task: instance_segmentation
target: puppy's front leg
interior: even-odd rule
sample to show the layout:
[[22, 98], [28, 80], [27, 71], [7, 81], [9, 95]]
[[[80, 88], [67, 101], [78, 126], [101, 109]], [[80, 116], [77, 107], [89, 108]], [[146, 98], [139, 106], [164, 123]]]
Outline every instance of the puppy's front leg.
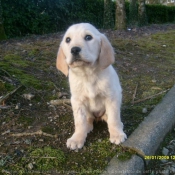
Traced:
[[120, 101], [116, 100], [112, 99], [114, 100], [108, 100], [106, 104], [107, 121], [109, 131], [110, 135], [110, 142], [112, 143], [119, 144], [123, 142], [124, 142], [127, 137], [125, 133], [123, 131], [123, 123], [121, 122], [120, 115]]
[[88, 131], [88, 123], [86, 117], [86, 111], [83, 105], [72, 99], [71, 98], [71, 102], [72, 104], [74, 117], [75, 131], [71, 138], [70, 137], [67, 141], [67, 147], [73, 150], [82, 148], [86, 139]]

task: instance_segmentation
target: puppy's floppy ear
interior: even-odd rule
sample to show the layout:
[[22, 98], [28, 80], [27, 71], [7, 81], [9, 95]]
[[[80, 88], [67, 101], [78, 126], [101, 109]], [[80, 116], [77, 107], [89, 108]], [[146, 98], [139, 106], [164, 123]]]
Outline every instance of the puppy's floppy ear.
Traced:
[[104, 69], [110, 65], [110, 64], [114, 63], [115, 59], [114, 55], [114, 51], [110, 43], [106, 37], [105, 35], [101, 34], [101, 48], [99, 56], [99, 66], [103, 69]]
[[56, 64], [57, 69], [59, 70], [67, 76], [68, 76], [68, 64], [67, 66], [65, 55], [61, 46], [60, 44], [60, 47], [58, 51], [57, 57]]

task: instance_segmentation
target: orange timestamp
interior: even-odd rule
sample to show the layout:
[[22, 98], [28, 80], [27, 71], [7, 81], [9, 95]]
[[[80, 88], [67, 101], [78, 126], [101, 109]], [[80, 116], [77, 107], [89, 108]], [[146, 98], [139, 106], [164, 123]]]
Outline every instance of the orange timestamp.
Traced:
[[175, 160], [175, 155], [171, 155], [163, 156], [156, 155], [152, 156], [144, 156], [144, 159], [147, 160]]

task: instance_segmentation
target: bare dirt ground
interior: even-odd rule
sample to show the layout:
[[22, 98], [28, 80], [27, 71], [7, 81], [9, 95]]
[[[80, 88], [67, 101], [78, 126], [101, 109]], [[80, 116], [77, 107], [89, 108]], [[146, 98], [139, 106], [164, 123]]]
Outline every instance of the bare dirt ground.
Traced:
[[[71, 151], [66, 148], [66, 140], [70, 137], [74, 130], [73, 118], [71, 109], [65, 105], [54, 106], [50, 104], [50, 100], [59, 99], [69, 99], [70, 97], [68, 81], [66, 77], [56, 70], [55, 65], [56, 56], [59, 45], [64, 33], [60, 32], [58, 33], [39, 36], [32, 36], [16, 39], [10, 39], [6, 41], [0, 42], [0, 146], [0, 171], [4, 174], [79, 174], [98, 174], [103, 171], [105, 167], [113, 156], [117, 154], [123, 159], [129, 157], [131, 153], [119, 146], [110, 144], [108, 140], [109, 136], [107, 125], [103, 122], [94, 123], [95, 127], [94, 131], [88, 135], [87, 141], [84, 148], [77, 152]], [[125, 31], [101, 30], [101, 32], [106, 34], [113, 45], [116, 55], [116, 61], [114, 66], [119, 75], [123, 89], [123, 95], [122, 118], [128, 137], [132, 132], [162, 98], [166, 93], [175, 83], [175, 24], [167, 24], [165, 25], [153, 25], [140, 28], [129, 29]]]

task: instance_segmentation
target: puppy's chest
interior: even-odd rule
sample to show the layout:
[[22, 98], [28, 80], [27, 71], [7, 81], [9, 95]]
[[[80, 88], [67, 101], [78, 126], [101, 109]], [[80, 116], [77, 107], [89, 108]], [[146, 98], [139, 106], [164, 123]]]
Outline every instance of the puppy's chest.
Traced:
[[83, 95], [85, 99], [86, 103], [90, 110], [90, 111], [97, 112], [102, 110], [103, 108], [104, 110], [104, 98], [102, 93], [102, 89], [97, 85], [94, 84], [94, 85], [86, 83], [86, 85], [84, 87], [84, 91]]

